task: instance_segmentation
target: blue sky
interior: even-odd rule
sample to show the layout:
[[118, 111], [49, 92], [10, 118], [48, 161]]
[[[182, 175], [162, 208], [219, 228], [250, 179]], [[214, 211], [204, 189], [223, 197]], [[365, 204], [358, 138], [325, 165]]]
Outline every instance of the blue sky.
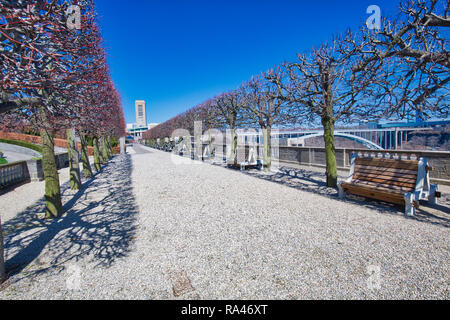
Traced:
[[99, 20], [107, 51], [113, 79], [121, 94], [127, 123], [135, 122], [134, 100], [147, 100], [147, 121], [160, 123], [222, 92], [235, 88], [252, 76], [286, 60], [294, 60], [297, 52], [306, 52], [349, 28], [356, 30], [370, 17], [366, 12], [367, 6], [375, 4], [381, 8], [383, 16], [397, 13], [398, 0], [293, 0], [289, 1], [261, 0], [256, 1], [244, 0], [177, 0], [96, 0]]

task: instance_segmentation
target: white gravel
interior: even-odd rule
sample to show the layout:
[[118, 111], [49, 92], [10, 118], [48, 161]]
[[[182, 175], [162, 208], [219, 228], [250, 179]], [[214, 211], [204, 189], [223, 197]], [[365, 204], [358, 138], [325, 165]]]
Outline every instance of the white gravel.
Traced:
[[401, 208], [359, 199], [338, 200], [334, 191], [323, 186], [323, 175], [319, 172], [282, 168], [277, 174], [245, 173], [207, 164], [175, 165], [167, 153], [151, 149], [150, 153], [118, 156], [78, 194], [65, 189], [64, 198], [68, 211], [64, 219], [43, 222], [33, 216], [44, 208], [40, 200], [25, 211], [19, 206], [7, 207], [12, 194], [0, 195], [8, 267], [16, 270], [0, 291], [0, 299], [310, 299], [449, 299], [449, 204], [444, 198], [436, 208], [441, 214], [425, 219], [406, 219]]

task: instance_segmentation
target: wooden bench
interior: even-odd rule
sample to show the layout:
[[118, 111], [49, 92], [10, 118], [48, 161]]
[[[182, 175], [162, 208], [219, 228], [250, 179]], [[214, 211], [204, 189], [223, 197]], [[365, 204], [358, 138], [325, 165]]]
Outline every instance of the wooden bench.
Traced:
[[381, 158], [363, 158], [354, 153], [351, 160], [350, 176], [344, 181], [338, 183], [339, 191], [339, 197], [344, 199], [345, 193], [350, 193], [374, 199], [405, 206], [405, 214], [412, 217], [415, 213], [415, 208], [419, 208], [419, 200], [428, 200], [430, 204], [436, 204], [436, 197], [440, 197], [440, 193], [437, 191], [438, 186], [434, 184], [430, 184], [429, 171], [433, 170], [428, 165], [427, 158], [421, 158], [418, 160], [401, 160]]

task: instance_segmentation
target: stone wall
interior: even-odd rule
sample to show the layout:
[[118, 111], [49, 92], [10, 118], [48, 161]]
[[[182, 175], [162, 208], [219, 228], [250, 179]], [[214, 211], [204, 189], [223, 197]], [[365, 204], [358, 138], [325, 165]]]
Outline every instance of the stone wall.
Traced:
[[0, 131], [0, 138], [13, 140], [22, 141], [28, 142], [34, 144], [41, 144], [42, 142], [41, 138], [40, 136], [36, 136], [28, 135], [12, 132], [4, 132]]
[[[350, 160], [353, 153], [359, 153], [360, 155], [392, 158], [397, 159], [417, 159], [421, 157], [426, 157], [433, 170], [430, 174], [431, 179], [439, 183], [450, 184], [450, 151], [418, 151], [380, 150], [356, 149], [336, 149], [336, 159], [339, 170], [348, 170], [350, 167]], [[303, 165], [321, 166], [325, 166], [325, 149], [312, 147], [289, 147], [279, 146], [280, 162], [291, 163]]]
[[450, 152], [427, 151], [423, 151], [420, 155], [427, 158], [434, 170], [430, 173], [430, 178], [443, 179], [450, 181]]

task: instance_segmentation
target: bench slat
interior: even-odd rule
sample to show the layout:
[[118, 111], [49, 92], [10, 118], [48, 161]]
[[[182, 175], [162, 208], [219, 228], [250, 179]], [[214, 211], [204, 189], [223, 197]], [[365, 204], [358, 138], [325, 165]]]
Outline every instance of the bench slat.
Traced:
[[405, 204], [404, 198], [403, 194], [397, 193], [390, 193], [389, 191], [385, 191], [380, 189], [375, 189], [362, 185], [357, 185], [357, 186], [349, 184], [343, 184], [344, 189], [349, 191], [354, 194], [387, 202], [403, 205]]
[[393, 186], [398, 186], [413, 189], [415, 188], [416, 183], [411, 181], [398, 181], [393, 179], [402, 179], [400, 178], [384, 178], [381, 176], [369, 177], [358, 174], [357, 174], [353, 176], [355, 180], [371, 182], [376, 183]]
[[355, 164], [359, 164], [369, 166], [381, 167], [385, 168], [389, 168], [404, 169], [416, 171], [418, 170], [418, 161], [414, 160], [397, 160], [393, 159], [375, 158], [357, 158]]
[[345, 184], [356, 186], [364, 186], [368, 188], [374, 189], [378, 189], [391, 192], [394, 193], [403, 194], [408, 192], [412, 192], [414, 190], [413, 188], [397, 186], [382, 184], [383, 183], [378, 183], [366, 181], [356, 180], [352, 180], [352, 182]]
[[363, 172], [361, 171], [358, 171], [353, 174], [363, 178], [362, 181], [365, 178], [369, 179], [373, 178], [377, 178], [385, 180], [389, 180], [403, 182], [416, 184], [417, 176], [411, 177], [408, 175], [394, 175], [384, 174]]
[[418, 160], [414, 160], [396, 159], [383, 158], [371, 157], [359, 157], [355, 160], [359, 162], [372, 163], [376, 164], [379, 166], [385, 164], [402, 164], [410, 166], [413, 165], [418, 166], [419, 162]]
[[399, 175], [404, 175], [417, 177], [417, 171], [401, 169], [389, 168], [383, 168], [377, 167], [356, 165], [355, 167], [355, 171], [367, 172], [372, 173], [377, 173], [396, 176]]

